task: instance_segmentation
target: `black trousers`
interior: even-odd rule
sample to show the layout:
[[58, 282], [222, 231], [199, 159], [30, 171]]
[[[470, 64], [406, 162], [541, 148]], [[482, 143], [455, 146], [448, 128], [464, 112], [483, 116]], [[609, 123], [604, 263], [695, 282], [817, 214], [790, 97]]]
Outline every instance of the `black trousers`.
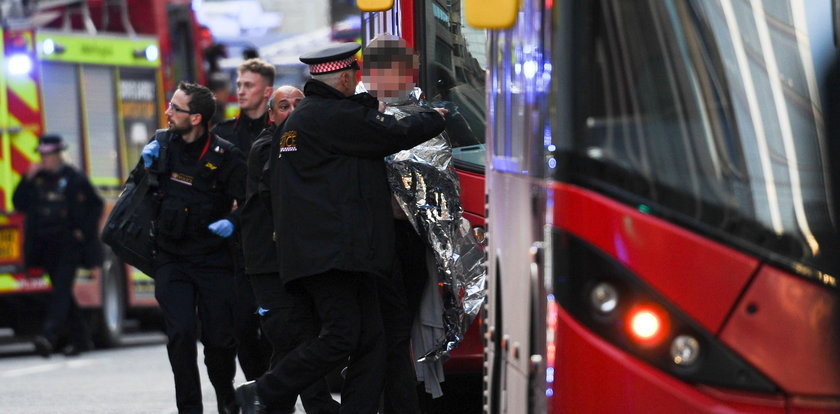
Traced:
[[43, 256], [45, 260], [44, 268], [49, 274], [53, 289], [47, 309], [43, 332], [43, 336], [54, 344], [61, 337], [66, 336], [69, 343], [81, 347], [87, 346], [90, 334], [74, 296], [73, 289], [77, 270], [80, 260], [78, 245], [73, 243], [53, 244], [44, 242], [41, 247], [46, 252]]
[[239, 362], [245, 377], [249, 381], [257, 379], [268, 370], [271, 351], [271, 344], [263, 335], [260, 325], [260, 319], [257, 313], [257, 304], [254, 291], [249, 277], [244, 274], [243, 260], [240, 256], [241, 261], [237, 263], [237, 269], [235, 277], [236, 287], [235, 327], [238, 344], [237, 354]]
[[226, 250], [213, 255], [199, 256], [176, 256], [162, 252], [156, 257], [155, 296], [160, 305], [164, 317], [168, 339], [167, 350], [174, 377], [177, 406], [180, 414], [202, 412], [202, 396], [197, 361], [197, 349], [196, 342], [198, 320], [201, 324], [201, 340], [204, 346], [204, 360], [210, 381], [215, 389], [217, 399], [228, 402], [233, 396], [233, 381], [236, 370], [235, 362], [236, 344], [234, 333], [234, 312], [235, 300], [233, 264], [229, 254]]
[[283, 410], [293, 409], [298, 394], [339, 366], [347, 363], [348, 368], [341, 396], [341, 413], [373, 414], [377, 412], [384, 379], [385, 347], [375, 276], [361, 273], [332, 270], [321, 274], [305, 277], [288, 285], [290, 290], [299, 289], [316, 311], [321, 327], [319, 335], [311, 342], [292, 351], [256, 383], [259, 397], [270, 406]]
[[428, 275], [426, 263], [426, 245], [407, 220], [395, 220], [395, 246], [397, 259], [393, 277], [378, 284], [387, 349], [386, 376], [387, 380], [384, 387], [382, 414], [420, 414], [417, 391], [417, 382], [413, 359], [411, 355], [411, 331], [414, 319], [418, 310]]
[[[271, 367], [275, 367], [285, 356], [299, 347], [307, 345], [318, 336], [320, 326], [317, 315], [308, 298], [300, 292], [291, 292], [285, 288], [278, 274], [274, 273], [266, 274], [249, 274], [258, 306], [264, 310], [264, 314], [260, 317], [263, 333], [272, 345]], [[331, 396], [326, 380], [322, 378], [300, 392], [302, 404], [308, 414], [338, 414], [340, 405]]]

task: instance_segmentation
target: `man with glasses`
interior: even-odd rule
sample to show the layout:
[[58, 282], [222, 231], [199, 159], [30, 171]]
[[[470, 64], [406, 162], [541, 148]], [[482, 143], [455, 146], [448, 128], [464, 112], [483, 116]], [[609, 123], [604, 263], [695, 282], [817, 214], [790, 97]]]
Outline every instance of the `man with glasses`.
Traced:
[[233, 381], [236, 370], [235, 362], [236, 344], [233, 319], [235, 302], [233, 259], [226, 241], [233, 233], [238, 211], [232, 211], [233, 202], [244, 202], [245, 164], [241, 151], [229, 142], [209, 132], [208, 124], [215, 110], [213, 94], [204, 86], [181, 82], [173, 96], [165, 113], [169, 128], [164, 137], [154, 139], [143, 148], [140, 161], [129, 179], [139, 182], [148, 169], [154, 167], [159, 171], [160, 208], [155, 224], [155, 239], [156, 253], [154, 259], [155, 296], [163, 312], [168, 340], [167, 349], [175, 381], [177, 407], [180, 414], [203, 412], [196, 342], [198, 320], [201, 320], [201, 336], [209, 380], [215, 389], [219, 413], [238, 413], [234, 397]]

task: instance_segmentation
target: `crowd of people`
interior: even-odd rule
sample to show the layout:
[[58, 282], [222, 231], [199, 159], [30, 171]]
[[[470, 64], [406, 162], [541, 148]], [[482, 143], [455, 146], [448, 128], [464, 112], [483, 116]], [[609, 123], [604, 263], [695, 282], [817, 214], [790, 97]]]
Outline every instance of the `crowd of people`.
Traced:
[[[432, 140], [445, 143], [438, 151], [449, 151], [444, 123], [447, 110], [423, 105], [414, 96], [419, 57], [402, 40], [388, 36], [372, 40], [364, 51], [366, 67], [357, 83], [359, 43], [332, 45], [299, 57], [309, 68], [311, 77], [301, 89], [287, 84], [274, 88], [275, 66], [256, 57], [239, 65], [235, 84], [240, 116], [224, 121], [218, 117], [218, 97], [204, 85], [181, 82], [166, 108], [167, 133], [147, 143], [128, 180], [139, 183], [153, 166], [165, 172], [159, 182], [160, 206], [155, 223], [154, 292], [164, 317], [178, 413], [203, 413], [196, 341], [204, 345], [204, 360], [220, 413], [293, 413], [299, 396], [307, 413], [420, 413], [410, 333], [429, 279], [429, 247], [418, 220], [393, 191], [386, 157]], [[71, 293], [76, 268], [86, 260], [79, 245], [95, 239], [103, 202], [83, 174], [61, 162], [62, 138], [44, 135], [38, 148], [43, 160], [24, 176], [13, 200], [17, 209], [27, 213], [27, 240], [37, 244], [33, 251], [49, 252], [28, 262], [46, 267], [56, 287], [43, 333], [35, 338], [36, 351], [45, 357], [52, 353], [62, 335], [68, 338], [65, 353], [72, 356], [90, 348], [88, 334]], [[340, 403], [332, 398], [325, 377], [338, 369], [344, 377]], [[247, 382], [234, 387], [237, 359]], [[30, 228], [38, 231], [30, 240]]]

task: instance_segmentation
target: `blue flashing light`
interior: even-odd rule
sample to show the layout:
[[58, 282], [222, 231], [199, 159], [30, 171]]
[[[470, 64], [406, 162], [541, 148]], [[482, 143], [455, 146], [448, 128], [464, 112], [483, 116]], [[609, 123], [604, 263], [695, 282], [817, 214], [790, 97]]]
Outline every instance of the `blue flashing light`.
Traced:
[[8, 64], [7, 68], [10, 75], [25, 75], [30, 73], [33, 67], [32, 58], [27, 54], [21, 53], [16, 54], [12, 55], [8, 58]]
[[155, 45], [149, 45], [145, 50], [145, 56], [147, 60], [152, 62], [156, 61], [159, 57], [159, 50], [157, 46]]
[[556, 168], [557, 164], [557, 162], [555, 158], [553, 157], [548, 160], [548, 164], [549, 168], [553, 169]]

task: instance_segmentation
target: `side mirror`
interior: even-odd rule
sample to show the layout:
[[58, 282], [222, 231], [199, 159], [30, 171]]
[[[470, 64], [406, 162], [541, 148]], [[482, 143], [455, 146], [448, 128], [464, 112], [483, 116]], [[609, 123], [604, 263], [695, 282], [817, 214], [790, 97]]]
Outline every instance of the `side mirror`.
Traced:
[[519, 0], [465, 0], [466, 21], [470, 26], [481, 29], [505, 29], [513, 26], [516, 21], [517, 14], [519, 7]]
[[357, 6], [361, 11], [366, 12], [376, 12], [390, 10], [394, 4], [394, 0], [357, 0]]

